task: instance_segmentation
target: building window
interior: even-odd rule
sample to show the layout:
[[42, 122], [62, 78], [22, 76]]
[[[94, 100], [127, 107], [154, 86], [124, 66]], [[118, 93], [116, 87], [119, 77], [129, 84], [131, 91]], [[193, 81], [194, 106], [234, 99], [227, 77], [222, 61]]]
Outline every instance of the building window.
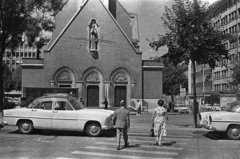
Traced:
[[30, 51], [28, 54], [28, 57], [32, 57], [30, 56], [32, 55]]
[[33, 52], [32, 57], [35, 57], [36, 55], [36, 53], [34, 53]]
[[24, 57], [27, 57], [27, 53], [24, 53]]
[[23, 57], [23, 52], [21, 52], [20, 56]]

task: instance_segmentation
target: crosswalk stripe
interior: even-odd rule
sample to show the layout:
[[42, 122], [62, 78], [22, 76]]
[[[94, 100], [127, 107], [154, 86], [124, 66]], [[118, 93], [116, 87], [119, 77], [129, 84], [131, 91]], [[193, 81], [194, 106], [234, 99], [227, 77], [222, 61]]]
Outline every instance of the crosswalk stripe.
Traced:
[[[139, 136], [143, 136], [151, 138], [148, 133], [128, 133], [129, 136], [135, 136], [133, 135]], [[186, 135], [182, 136], [177, 135], [179, 136], [169, 135], [168, 136], [168, 137], [172, 137], [181, 138], [191, 138], [193, 137], [188, 135], [184, 136]]]
[[[156, 157], [142, 157], [136, 156], [130, 155], [132, 156], [128, 155], [124, 155], [120, 154], [121, 155], [114, 154], [98, 153], [93, 152], [79, 151], [75, 151], [71, 153], [74, 154], [79, 154], [83, 155], [96, 156], [105, 157], [118, 158], [122, 158], [137, 159], [156, 159]], [[158, 156], [158, 159], [173, 159], [171, 158], [165, 158], [161, 157], [159, 158]]]
[[[174, 140], [185, 141], [189, 141], [190, 139], [177, 138], [163, 137], [162, 140], [171, 140], [176, 141]], [[156, 138], [154, 137], [151, 138], [147, 137], [136, 137], [138, 138], [152, 140], [156, 140]]]
[[[167, 146], [169, 147], [163, 146], [154, 146], [155, 147], [154, 148], [160, 149], [173, 150], [181, 150], [184, 148], [180, 147], [171, 147]], [[117, 145], [115, 143], [109, 142], [98, 142], [95, 144], [109, 145]], [[152, 146], [150, 145], [142, 145], [139, 147], [149, 148], [153, 148], [154, 147]]]
[[[157, 151], [150, 151], [140, 150], [126, 149], [122, 149], [121, 152], [130, 152], [141, 153], [150, 154], [165, 155], [178, 155], [178, 153], [174, 152], [161, 151], [155, 152]], [[84, 147], [87, 149], [91, 149], [104, 150], [119, 151], [114, 148], [98, 147], [90, 146]]]
[[[127, 141], [131, 142], [140, 143], [155, 143], [155, 141], [143, 140], [138, 140], [130, 139]], [[183, 145], [184, 145], [188, 144], [184, 142], [180, 142], [172, 141], [168, 143], [172, 144]], [[112, 138], [111, 138], [109, 139], [104, 139], [107, 140], [117, 140]], [[163, 144], [165, 140], [163, 138], [162, 142]]]

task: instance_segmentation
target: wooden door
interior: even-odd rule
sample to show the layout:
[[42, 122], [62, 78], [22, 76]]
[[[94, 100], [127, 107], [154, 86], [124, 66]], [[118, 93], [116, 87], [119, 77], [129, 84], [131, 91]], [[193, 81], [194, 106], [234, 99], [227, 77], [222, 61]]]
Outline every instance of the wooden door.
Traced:
[[97, 86], [88, 86], [87, 89], [87, 106], [92, 107], [99, 107], [99, 87]]
[[126, 104], [126, 87], [124, 86], [116, 86], [115, 89], [115, 105], [113, 106], [118, 107], [120, 107], [120, 101], [123, 100], [124, 100]]

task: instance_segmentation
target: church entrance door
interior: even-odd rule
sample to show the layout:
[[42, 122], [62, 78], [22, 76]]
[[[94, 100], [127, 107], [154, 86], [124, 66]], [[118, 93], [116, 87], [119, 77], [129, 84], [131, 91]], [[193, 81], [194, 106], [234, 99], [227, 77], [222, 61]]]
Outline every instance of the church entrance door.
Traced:
[[115, 107], [120, 107], [120, 101], [123, 100], [124, 100], [126, 104], [126, 87], [124, 86], [116, 86], [115, 89]]
[[99, 107], [99, 87], [97, 86], [88, 86], [87, 89], [87, 106], [92, 107]]

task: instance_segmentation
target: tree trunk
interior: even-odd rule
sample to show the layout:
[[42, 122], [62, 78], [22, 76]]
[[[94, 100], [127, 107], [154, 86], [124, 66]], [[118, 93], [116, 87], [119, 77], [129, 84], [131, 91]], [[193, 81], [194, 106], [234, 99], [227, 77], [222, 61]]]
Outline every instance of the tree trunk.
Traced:
[[195, 128], [199, 127], [198, 126], [198, 122], [197, 118], [198, 112], [198, 106], [196, 96], [196, 68], [195, 61], [192, 61], [193, 71], [193, 119], [194, 123], [193, 123]]
[[0, 56], [0, 113], [4, 112], [3, 111], [3, 92], [4, 94], [3, 87], [3, 59], [2, 61], [3, 57], [3, 51], [2, 50], [4, 49], [1, 49]]

